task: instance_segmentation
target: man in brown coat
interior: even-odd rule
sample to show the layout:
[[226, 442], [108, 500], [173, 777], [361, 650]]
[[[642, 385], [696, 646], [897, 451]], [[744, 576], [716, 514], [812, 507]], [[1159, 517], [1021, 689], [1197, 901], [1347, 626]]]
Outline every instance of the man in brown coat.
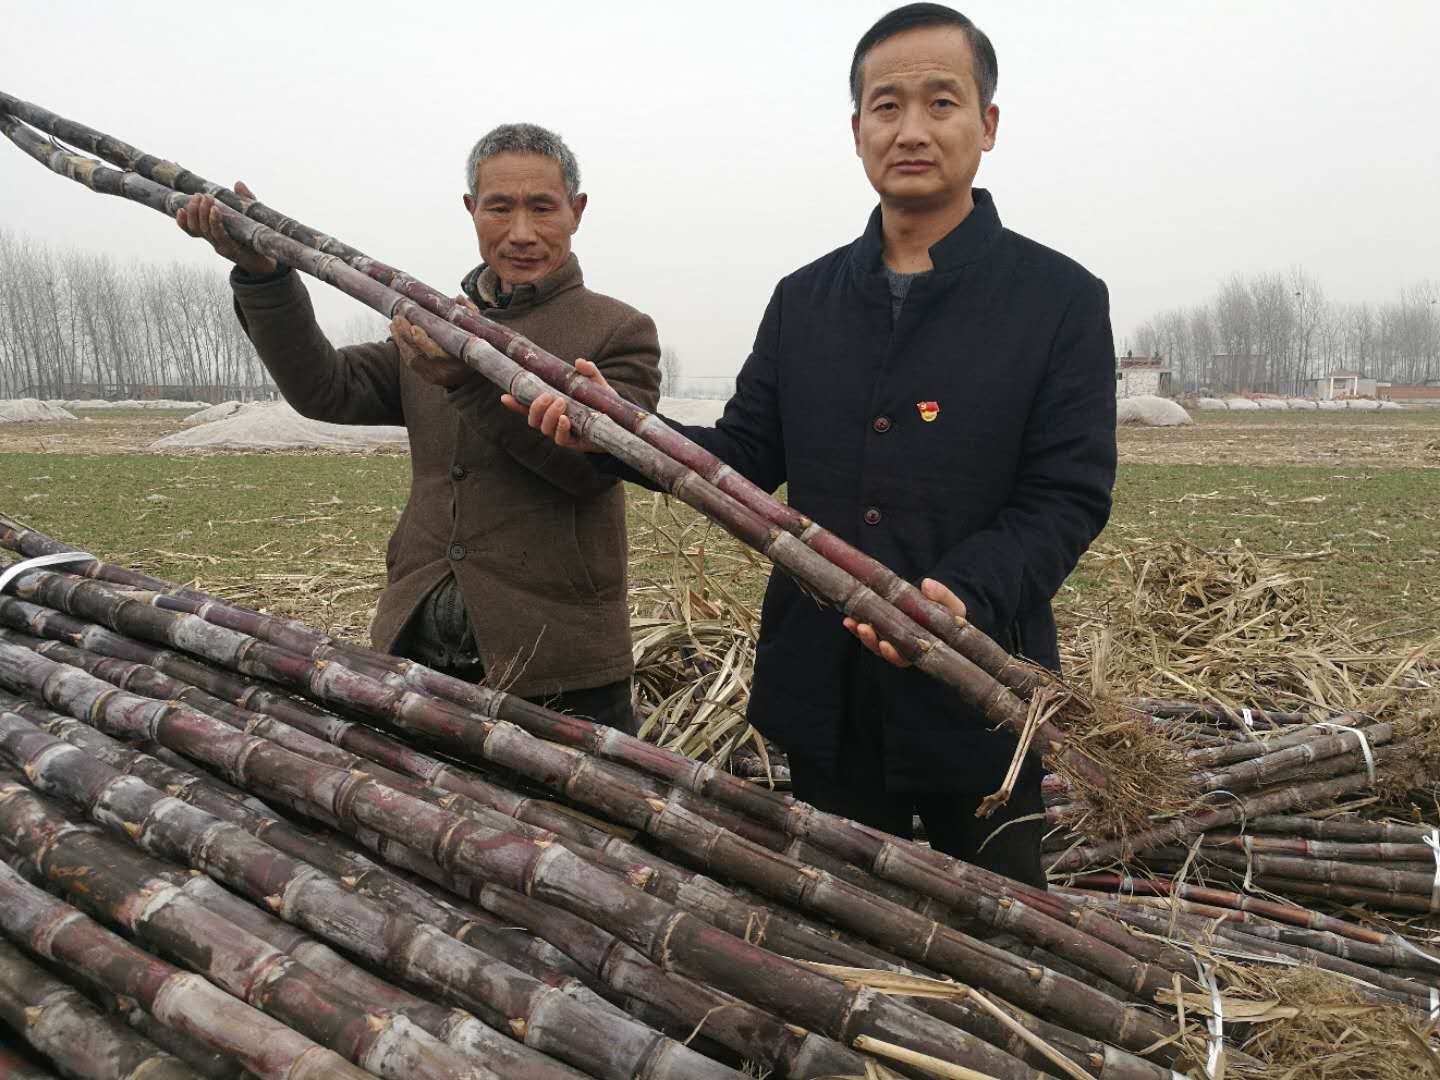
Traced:
[[[406, 425], [412, 447], [411, 495], [386, 550], [387, 581], [371, 632], [374, 645], [474, 681], [489, 672], [516, 694], [632, 731], [630, 680], [633, 668], [626, 602], [627, 544], [622, 486], [578, 451], [560, 448], [501, 407], [500, 390], [438, 348], [422, 330], [397, 317], [386, 342], [334, 349], [322, 334], [299, 276], [228, 238], [209, 197], [195, 196], [177, 215], [178, 225], [236, 263], [232, 278], [237, 315], [286, 400], [305, 416], [332, 423]], [[468, 155], [465, 206], [476, 230], [482, 263], [463, 280], [464, 301], [561, 357], [590, 357], [623, 397], [653, 410], [659, 390], [658, 339], [651, 318], [616, 300], [587, 290], [570, 242], [586, 207], [575, 157], [558, 136], [532, 124], [496, 127]]]

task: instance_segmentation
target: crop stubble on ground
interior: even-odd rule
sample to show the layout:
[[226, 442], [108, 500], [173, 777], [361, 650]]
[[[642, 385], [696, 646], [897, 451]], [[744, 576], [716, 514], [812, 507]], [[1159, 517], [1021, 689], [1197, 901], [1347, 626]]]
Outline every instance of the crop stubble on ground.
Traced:
[[[178, 415], [100, 414], [87, 423], [0, 425], [0, 509], [100, 555], [315, 623], [339, 634], [362, 637], [383, 577], [383, 545], [405, 500], [409, 464], [401, 455], [304, 453], [155, 455], [139, 452], [148, 442], [179, 427]], [[1121, 430], [1121, 467], [1112, 522], [1095, 546], [1097, 553], [1179, 535], [1210, 548], [1238, 542], [1258, 551], [1329, 553], [1306, 564], [1329, 602], [1364, 620], [1398, 619], [1407, 632], [1431, 627], [1440, 589], [1440, 409], [1398, 413], [1199, 414], [1193, 428]], [[652, 496], [634, 488], [630, 493], [634, 578], [668, 578], [669, 561], [649, 550]], [[1060, 607], [1090, 599], [1099, 579], [1101, 557], [1087, 557], [1061, 594]], [[763, 586], [763, 568], [744, 574], [739, 586], [754, 600]], [[705, 538], [712, 551], [733, 543], [716, 529]]]

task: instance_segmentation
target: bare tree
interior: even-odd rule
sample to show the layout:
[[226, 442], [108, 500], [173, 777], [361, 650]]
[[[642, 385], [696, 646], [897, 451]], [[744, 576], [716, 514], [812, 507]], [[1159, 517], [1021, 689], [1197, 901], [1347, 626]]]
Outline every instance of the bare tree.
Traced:
[[672, 346], [662, 346], [659, 361], [661, 376], [661, 394], [672, 396], [677, 394], [682, 374], [682, 368], [680, 358], [677, 351]]

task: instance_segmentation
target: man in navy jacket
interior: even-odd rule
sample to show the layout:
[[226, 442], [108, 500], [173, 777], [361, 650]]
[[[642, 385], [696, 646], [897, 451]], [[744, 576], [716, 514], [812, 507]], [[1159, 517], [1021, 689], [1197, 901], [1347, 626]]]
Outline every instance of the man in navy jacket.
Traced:
[[[989, 41], [965, 16], [937, 4], [911, 4], [882, 18], [858, 43], [851, 70], [856, 150], [881, 201], [859, 239], [784, 278], [774, 291], [732, 398], [715, 428], [676, 426], [767, 491], [786, 483], [791, 505], [885, 564], [1014, 652], [1057, 670], [1059, 661], [1051, 599], [1108, 519], [1116, 464], [1113, 347], [1105, 286], [1076, 262], [1003, 228], [991, 195], [972, 186], [982, 153], [994, 147], [996, 59]], [[1040, 886], [1043, 813], [1038, 765], [1029, 763], [1007, 808], [986, 820], [973, 816], [978, 800], [998, 787], [1017, 744], [1011, 732], [993, 730], [940, 683], [912, 670], [869, 626], [838, 620], [776, 571], [765, 596], [749, 712], [751, 723], [789, 752], [796, 798], [906, 837], [918, 812], [935, 847]], [[563, 445], [577, 446], [561, 403], [545, 394], [529, 410], [530, 422]]]

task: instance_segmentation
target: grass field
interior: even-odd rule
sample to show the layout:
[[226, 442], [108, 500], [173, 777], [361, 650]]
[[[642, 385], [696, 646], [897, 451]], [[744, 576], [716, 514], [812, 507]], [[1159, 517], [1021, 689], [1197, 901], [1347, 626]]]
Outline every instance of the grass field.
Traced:
[[[383, 578], [382, 548], [407, 495], [408, 460], [396, 455], [281, 454], [168, 456], [137, 452], [150, 441], [180, 426], [178, 415], [100, 413], [87, 423], [0, 425], [0, 510], [102, 556], [311, 621], [334, 632], [361, 637]], [[1257, 551], [1325, 554], [1304, 565], [1328, 603], [1367, 622], [1397, 619], [1396, 629], [1412, 634], [1434, 628], [1440, 593], [1440, 409], [1397, 413], [1200, 413], [1193, 428], [1121, 430], [1122, 461], [1112, 522], [1061, 594], [1061, 607], [1089, 598], [1101, 580], [1105, 552], [1178, 536], [1211, 548], [1239, 543]], [[668, 565], [648, 549], [653, 502], [650, 494], [634, 488], [630, 495], [635, 579], [668, 576]], [[759, 595], [763, 568], [743, 574], [742, 587], [751, 599]], [[731, 542], [716, 532], [706, 542], [713, 551]]]

